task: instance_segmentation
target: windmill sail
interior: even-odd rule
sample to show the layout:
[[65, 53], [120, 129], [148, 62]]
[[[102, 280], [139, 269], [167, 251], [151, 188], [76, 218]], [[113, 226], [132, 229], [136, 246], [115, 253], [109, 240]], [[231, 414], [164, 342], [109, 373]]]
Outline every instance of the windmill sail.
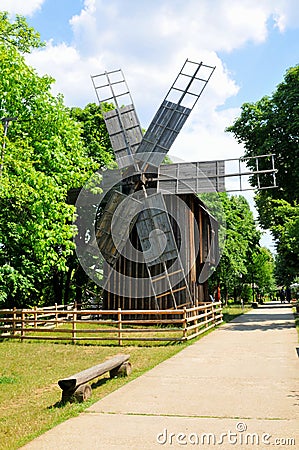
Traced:
[[[175, 195], [192, 193], [196, 194], [212, 192], [226, 192], [243, 191], [255, 189], [249, 181], [254, 177], [259, 189], [268, 189], [276, 187], [276, 172], [274, 161], [274, 154], [269, 155], [261, 155], [253, 157], [233, 158], [223, 160], [166, 164], [159, 167], [157, 178], [157, 188], [158, 192], [177, 194]], [[247, 169], [249, 162], [254, 169]]]
[[191, 111], [191, 109], [182, 106], [166, 100], [162, 104], [153, 119], [137, 151], [135, 158], [138, 161], [142, 161], [142, 171], [146, 171], [147, 165], [157, 167], [160, 165], [180, 131], [188, 117]]
[[138, 213], [141, 209], [142, 203], [134, 198], [133, 197], [129, 197], [116, 190], [111, 190], [109, 193], [109, 198], [101, 213], [98, 218], [96, 225], [96, 237], [98, 247], [102, 255], [109, 264], [114, 265], [118, 259], [122, 251], [126, 244], [137, 217]]
[[203, 162], [191, 162], [183, 163], [167, 164], [159, 166], [158, 180], [157, 178], [158, 187], [158, 191], [162, 191], [174, 194], [180, 194], [193, 193], [197, 194], [215, 191], [220, 192], [225, 192], [224, 173], [225, 166], [224, 161], [205, 161]]
[[178, 75], [153, 119], [138, 148], [135, 157], [137, 161], [141, 162], [141, 170], [146, 171], [149, 166], [159, 167], [163, 160], [179, 133], [213, 73], [215, 67], [205, 65], [202, 63], [196, 63], [187, 59]]
[[138, 235], [146, 264], [150, 267], [154, 265], [178, 258], [178, 252], [171, 224], [168, 215], [163, 197], [161, 193], [157, 193], [147, 197], [144, 201], [144, 208], [139, 216], [136, 224]]
[[[91, 77], [98, 100], [102, 107], [103, 115], [112, 146], [119, 169], [134, 165], [134, 160], [133, 155], [139, 146], [143, 136], [142, 131], [129, 90], [121, 69], [97, 75]], [[113, 110], [104, 111], [107, 103], [113, 106]]]
[[139, 125], [134, 105], [130, 104], [121, 108], [107, 112], [103, 115], [112, 146], [118, 165], [120, 169], [134, 164], [133, 154], [134, 154], [140, 143], [142, 138], [142, 132]]

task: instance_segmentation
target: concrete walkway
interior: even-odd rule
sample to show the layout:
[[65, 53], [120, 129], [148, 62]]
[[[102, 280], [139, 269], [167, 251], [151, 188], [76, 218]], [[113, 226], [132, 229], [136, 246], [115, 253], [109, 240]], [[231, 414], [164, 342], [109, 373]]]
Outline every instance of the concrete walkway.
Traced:
[[110, 449], [141, 450], [190, 448], [248, 449], [263, 449], [274, 448], [299, 449], [299, 345], [291, 308], [287, 305], [271, 304], [252, 311], [223, 326], [138, 378], [105, 397], [80, 415], [61, 424], [22, 448], [28, 450], [103, 450]]

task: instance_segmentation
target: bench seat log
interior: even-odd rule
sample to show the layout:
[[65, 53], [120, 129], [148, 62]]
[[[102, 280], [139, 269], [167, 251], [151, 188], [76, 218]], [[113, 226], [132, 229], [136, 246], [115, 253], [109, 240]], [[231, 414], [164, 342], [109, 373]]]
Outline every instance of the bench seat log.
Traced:
[[59, 387], [63, 390], [62, 397], [65, 399], [72, 396], [79, 387], [100, 376], [109, 371], [111, 377], [112, 377], [118, 374], [123, 374], [123, 368], [128, 366], [128, 370], [125, 370], [125, 374], [129, 374], [131, 365], [128, 362], [130, 355], [124, 355], [120, 354], [113, 357], [104, 362], [80, 372], [67, 378], [59, 380], [58, 383]]

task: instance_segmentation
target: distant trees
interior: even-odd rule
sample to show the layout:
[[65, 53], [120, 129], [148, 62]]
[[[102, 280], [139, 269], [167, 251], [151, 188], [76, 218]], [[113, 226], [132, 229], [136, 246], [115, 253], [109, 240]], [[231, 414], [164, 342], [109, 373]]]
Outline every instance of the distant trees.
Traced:
[[[236, 119], [233, 125], [229, 127], [228, 131], [233, 133], [237, 140], [245, 145], [245, 156], [251, 156], [274, 153], [277, 171], [277, 189], [259, 191], [255, 198], [258, 211], [260, 224], [266, 229], [270, 229], [275, 240], [277, 252], [276, 269], [277, 281], [281, 284], [289, 284], [299, 273], [299, 254], [298, 250], [299, 240], [299, 210], [298, 206], [299, 194], [299, 64], [287, 70], [284, 79], [270, 97], [266, 96], [255, 103], [247, 103], [243, 104], [240, 117]], [[257, 186], [254, 176], [252, 185]]]
[[[271, 252], [259, 245], [261, 233], [258, 229], [247, 201], [243, 196], [234, 196], [223, 193], [218, 194], [206, 194], [200, 197], [206, 202], [209, 209], [215, 216], [218, 220], [220, 224], [220, 244], [222, 255], [219, 264], [209, 282], [211, 292], [220, 284], [222, 297], [225, 301], [229, 298], [236, 300], [241, 298], [248, 301], [253, 299], [253, 294], [252, 287], [257, 292], [263, 295], [270, 292], [274, 289], [274, 263]], [[215, 202], [215, 195], [218, 196]]]

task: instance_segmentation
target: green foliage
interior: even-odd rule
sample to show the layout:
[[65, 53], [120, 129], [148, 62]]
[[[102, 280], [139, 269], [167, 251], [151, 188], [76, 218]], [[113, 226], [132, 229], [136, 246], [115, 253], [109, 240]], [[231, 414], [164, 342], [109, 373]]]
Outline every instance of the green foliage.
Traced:
[[[93, 103], [88, 105], [83, 109], [76, 107], [71, 108], [70, 112], [72, 117], [81, 124], [82, 130], [81, 135], [85, 143], [87, 154], [102, 167], [111, 166], [114, 160], [114, 156], [109, 137], [103, 117], [101, 107]], [[106, 104], [104, 106], [107, 111], [111, 109], [111, 105]]]
[[242, 298], [244, 302], [250, 302], [253, 298], [253, 292], [252, 287], [248, 284], [246, 284], [242, 286], [241, 294], [241, 298]]
[[276, 260], [276, 276], [279, 285], [289, 285], [298, 276], [299, 258], [299, 208], [296, 202], [293, 206], [284, 200], [273, 200], [272, 204], [276, 206], [273, 209], [273, 216], [271, 219], [271, 230], [277, 241], [277, 248], [278, 254]]
[[262, 247], [257, 249], [252, 255], [251, 260], [249, 266], [249, 270], [251, 281], [256, 285], [258, 289], [258, 293], [263, 296], [268, 293], [275, 292], [274, 264], [274, 260], [273, 256], [270, 251], [266, 247]]
[[238, 141], [245, 145], [245, 156], [250, 156], [263, 155], [273, 153], [275, 154], [275, 163], [277, 170], [277, 182], [279, 189], [268, 191], [263, 195], [271, 198], [284, 199], [291, 203], [297, 200], [299, 195], [299, 183], [297, 175], [299, 170], [299, 105], [298, 101], [299, 89], [299, 64], [287, 71], [283, 82], [278, 85], [276, 90], [271, 97], [264, 97], [255, 103], [244, 103], [241, 109], [241, 115], [227, 131], [232, 132]]
[[168, 155], [165, 155], [164, 159], [162, 163], [162, 164], [169, 165], [167, 164], [171, 164], [173, 163], [171, 159]]
[[43, 302], [50, 296], [48, 290], [56, 273], [68, 271], [68, 258], [73, 253], [74, 247], [72, 240], [75, 230], [72, 224], [74, 211], [74, 207], [65, 203], [69, 189], [81, 187], [98, 166], [87, 156], [82, 138], [80, 125], [71, 118], [61, 96], [54, 97], [50, 91], [53, 80], [49, 76], [39, 77], [33, 69], [27, 66], [20, 51], [27, 51], [38, 44], [37, 34], [27, 27], [24, 19], [18, 18], [16, 23], [9, 25], [6, 16], [1, 15], [5, 22], [1, 24], [1, 30], [6, 32], [5, 39], [0, 39], [0, 113], [2, 117], [14, 117], [18, 119], [10, 124], [6, 138], [4, 138], [4, 129], [0, 127], [3, 145], [2, 163], [3, 167], [0, 178], [0, 306], [21, 306]]
[[240, 196], [230, 196], [224, 192], [220, 194], [206, 194], [201, 196], [210, 211], [217, 219], [220, 224], [219, 234], [220, 248], [222, 251], [222, 256], [218, 266], [210, 281], [210, 291], [212, 292], [216, 286], [220, 284], [222, 296], [227, 301], [228, 297], [233, 297], [235, 301], [240, 298], [246, 301], [252, 299], [251, 285], [253, 281], [258, 286], [260, 291], [268, 290], [272, 290], [274, 281], [273, 274], [274, 265], [271, 253], [259, 246], [259, 241], [262, 233], [258, 230], [248, 203], [244, 197]]
[[41, 41], [39, 33], [34, 30], [33, 28], [28, 25], [24, 17], [17, 15], [15, 21], [11, 23], [9, 20], [7, 12], [0, 12], [0, 45], [4, 44], [6, 47], [10, 46], [14, 46], [18, 50], [23, 53], [30, 53], [31, 49], [40, 47], [44, 45]]
[[[277, 87], [272, 96], [263, 98], [255, 103], [245, 103], [242, 107], [241, 115], [227, 131], [232, 132], [238, 141], [245, 145], [245, 156], [251, 156], [274, 153], [277, 172], [276, 176], [278, 189], [260, 191], [255, 198], [259, 214], [260, 224], [266, 229], [270, 229], [276, 241], [278, 255], [277, 260], [277, 272], [280, 283], [286, 284], [298, 273], [298, 232], [299, 163], [299, 64], [287, 71], [283, 81]], [[252, 184], [257, 187], [257, 180], [252, 176]]]

